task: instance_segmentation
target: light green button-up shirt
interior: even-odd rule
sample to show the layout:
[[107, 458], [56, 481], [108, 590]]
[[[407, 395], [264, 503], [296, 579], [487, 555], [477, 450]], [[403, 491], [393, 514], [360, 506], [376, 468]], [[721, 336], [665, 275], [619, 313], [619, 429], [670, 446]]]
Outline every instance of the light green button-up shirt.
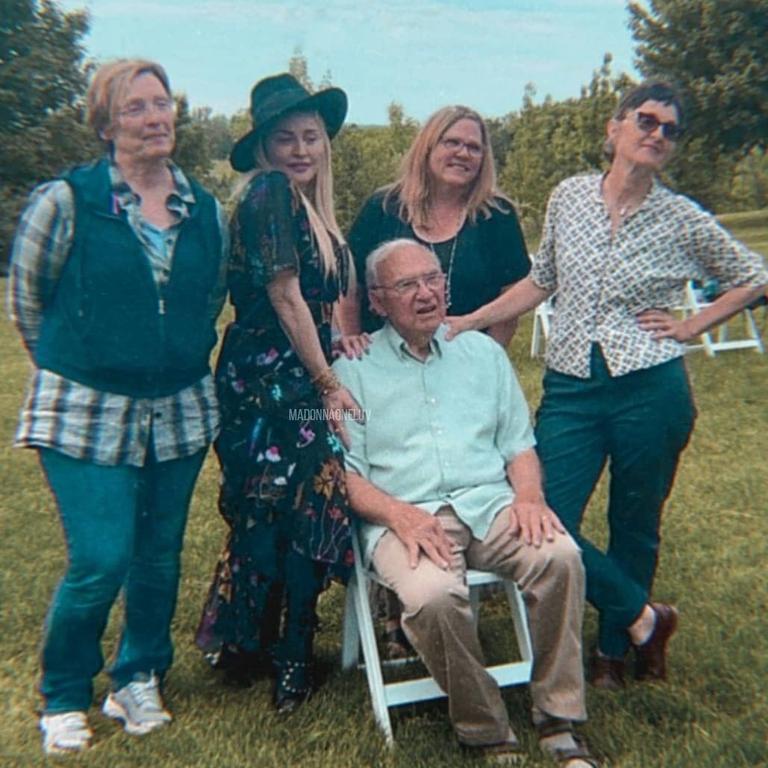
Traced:
[[[496, 514], [513, 501], [514, 493], [506, 478], [506, 465], [515, 455], [535, 445], [526, 401], [506, 354], [494, 340], [479, 332], [467, 332], [448, 342], [444, 340], [445, 327], [440, 327], [431, 343], [431, 352], [424, 362], [413, 356], [398, 333], [389, 324], [374, 334], [367, 353], [361, 360], [341, 358], [334, 363], [335, 372], [364, 410], [366, 422], [345, 421], [352, 445], [346, 453], [346, 466], [391, 496], [414, 504], [433, 515], [443, 505], [450, 505], [476, 538], [484, 539]], [[377, 542], [387, 528], [364, 523], [360, 526], [365, 559], [368, 563]]]

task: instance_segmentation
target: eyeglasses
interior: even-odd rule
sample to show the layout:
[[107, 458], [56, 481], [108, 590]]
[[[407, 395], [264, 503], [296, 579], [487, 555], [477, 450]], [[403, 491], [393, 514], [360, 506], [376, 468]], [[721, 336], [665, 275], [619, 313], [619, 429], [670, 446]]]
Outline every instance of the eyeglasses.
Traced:
[[439, 271], [435, 271], [426, 274], [404, 279], [396, 282], [391, 285], [384, 285], [370, 286], [374, 290], [391, 290], [401, 297], [410, 297], [414, 296], [422, 285], [430, 291], [435, 291], [442, 288], [445, 282], [445, 274]]
[[123, 108], [118, 112], [119, 116], [131, 118], [140, 118], [152, 112], [160, 114], [167, 114], [173, 111], [175, 106], [173, 100], [169, 98], [157, 98], [150, 102], [146, 102], [141, 100], [133, 101]]
[[481, 157], [484, 151], [482, 146], [474, 142], [466, 142], [457, 138], [448, 137], [440, 139], [439, 143], [448, 151], [453, 152], [458, 152], [460, 149], [464, 148], [471, 157]]
[[635, 115], [635, 121], [637, 126], [642, 132], [650, 134], [657, 130], [661, 126], [662, 136], [672, 142], [678, 141], [682, 136], [684, 132], [683, 128], [675, 122], [671, 121], [667, 122], [661, 122], [654, 114], [637, 111]]

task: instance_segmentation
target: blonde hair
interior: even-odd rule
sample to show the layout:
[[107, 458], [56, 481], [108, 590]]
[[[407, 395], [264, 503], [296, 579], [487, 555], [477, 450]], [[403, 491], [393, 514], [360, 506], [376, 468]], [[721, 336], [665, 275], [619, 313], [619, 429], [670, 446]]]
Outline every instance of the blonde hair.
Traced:
[[154, 61], [143, 59], [119, 59], [103, 65], [96, 72], [89, 86], [86, 97], [87, 105], [87, 121], [100, 140], [109, 142], [103, 132], [112, 126], [121, 102], [133, 80], [138, 76], [144, 74], [152, 74], [159, 80], [170, 98], [171, 92], [168, 76], [163, 67]]
[[463, 119], [471, 120], [479, 126], [482, 138], [483, 154], [480, 169], [467, 195], [466, 204], [468, 218], [474, 224], [480, 211], [486, 219], [490, 217], [492, 209], [504, 210], [496, 198], [507, 199], [497, 191], [495, 164], [488, 129], [482, 117], [476, 111], [464, 106], [446, 106], [434, 113], [420, 130], [402, 161], [398, 179], [387, 188], [383, 203], [385, 207], [394, 195], [400, 200], [398, 214], [401, 219], [418, 228], [428, 228], [430, 221], [430, 210], [433, 191], [429, 163], [430, 156], [446, 131], [457, 122]]
[[[302, 112], [295, 112], [313, 117], [319, 125], [324, 151], [318, 167], [317, 175], [311, 184], [308, 196], [289, 177], [289, 181], [294, 197], [305, 207], [312, 235], [320, 255], [325, 275], [335, 275], [337, 271], [336, 252], [334, 242], [340, 247], [346, 247], [346, 242], [336, 220], [333, 203], [333, 176], [331, 160], [331, 146], [324, 122], [316, 111]], [[265, 132], [256, 143], [254, 151], [255, 168], [242, 176], [235, 186], [234, 197], [238, 200], [251, 180], [260, 174], [275, 170], [267, 158], [266, 141], [271, 132]], [[349, 270], [353, 269], [352, 259], [349, 259]], [[348, 284], [353, 284], [351, 277]]]

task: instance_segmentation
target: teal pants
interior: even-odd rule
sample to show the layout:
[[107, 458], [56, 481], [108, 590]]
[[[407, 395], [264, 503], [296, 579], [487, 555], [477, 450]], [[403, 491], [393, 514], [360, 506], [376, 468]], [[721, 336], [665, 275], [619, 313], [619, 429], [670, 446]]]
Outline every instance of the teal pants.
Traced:
[[[657, 564], [661, 510], [672, 486], [680, 454], [688, 442], [696, 416], [683, 358], [617, 377], [611, 377], [598, 345], [593, 345], [590, 379], [582, 379], [549, 370], [545, 373], [543, 398], [536, 417], [537, 450], [542, 461], [546, 499], [581, 548], [587, 577], [587, 598], [599, 611], [598, 649], [610, 658], [623, 658], [629, 647], [628, 627], [634, 622], [649, 599]], [[607, 462], [610, 474], [608, 510], [609, 543], [604, 553], [580, 534], [584, 509]]]
[[92, 697], [92, 679], [103, 667], [101, 640], [112, 605], [123, 588], [126, 613], [120, 643], [110, 674], [115, 688], [123, 687], [139, 673], [155, 672], [160, 678], [171, 664], [173, 653], [169, 629], [175, 609], [180, 571], [180, 555], [190, 499], [206, 451], [180, 459], [158, 463], [150, 458], [144, 467], [104, 466], [72, 458], [53, 450], [39, 449], [40, 460], [56, 501], [66, 541], [69, 567], [55, 593], [46, 620], [43, 642], [41, 691], [44, 697], [46, 714], [89, 709]]

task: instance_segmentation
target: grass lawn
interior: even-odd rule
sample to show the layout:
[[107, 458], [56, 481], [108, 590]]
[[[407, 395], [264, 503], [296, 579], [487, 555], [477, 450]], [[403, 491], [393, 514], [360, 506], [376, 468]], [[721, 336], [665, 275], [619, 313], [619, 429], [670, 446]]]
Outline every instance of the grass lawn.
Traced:
[[[655, 596], [678, 604], [682, 623], [671, 649], [671, 675], [668, 685], [631, 685], [618, 695], [588, 690], [589, 722], [583, 729], [594, 751], [616, 768], [731, 768], [768, 766], [768, 578], [768, 358], [751, 351], [733, 351], [709, 359], [697, 351], [688, 359], [700, 416], [693, 439], [686, 452], [663, 520], [663, 543]], [[176, 662], [167, 680], [166, 699], [176, 718], [172, 727], [143, 738], [130, 737], [93, 709], [94, 748], [80, 756], [65, 758], [74, 766], [129, 766], [222, 768], [288, 766], [337, 768], [367, 766], [457, 768], [483, 765], [464, 756], [454, 742], [443, 702], [403, 708], [393, 716], [398, 748], [388, 753], [375, 726], [363, 673], [343, 675], [338, 667], [343, 590], [336, 586], [322, 597], [319, 654], [324, 685], [308, 704], [287, 720], [273, 715], [267, 679], [246, 690], [229, 688], [206, 666], [191, 640], [224, 530], [215, 508], [217, 468], [209, 456], [195, 494], [186, 541], [180, 597], [175, 623]], [[65, 556], [59, 522], [33, 452], [12, 450], [10, 444], [29, 366], [15, 333], [4, 317], [0, 322], [3, 362], [0, 383], [0, 685], [3, 692], [0, 726], [0, 767], [44, 766], [36, 724], [38, 647], [44, 613], [53, 589], [64, 568]], [[530, 319], [523, 322], [511, 352], [531, 403], [538, 402], [541, 362], [529, 360]], [[513, 724], [530, 753], [527, 767], [552, 766], [538, 751], [528, 726], [529, 696], [524, 689], [505, 692]], [[492, 601], [480, 626], [491, 658], [504, 654], [510, 632], [501, 604]], [[588, 513], [588, 528], [596, 540], [603, 541], [604, 488], [599, 490]], [[764, 216], [757, 227], [747, 218], [744, 232], [757, 248], [766, 243], [767, 222]], [[119, 611], [114, 612], [105, 640], [106, 654], [112, 650], [118, 629]], [[585, 648], [595, 639], [595, 615], [586, 610]], [[96, 680], [96, 701], [101, 701], [108, 682], [103, 673]], [[767, 330], [763, 308], [756, 314], [764, 336]], [[741, 231], [739, 220], [728, 224]]]

